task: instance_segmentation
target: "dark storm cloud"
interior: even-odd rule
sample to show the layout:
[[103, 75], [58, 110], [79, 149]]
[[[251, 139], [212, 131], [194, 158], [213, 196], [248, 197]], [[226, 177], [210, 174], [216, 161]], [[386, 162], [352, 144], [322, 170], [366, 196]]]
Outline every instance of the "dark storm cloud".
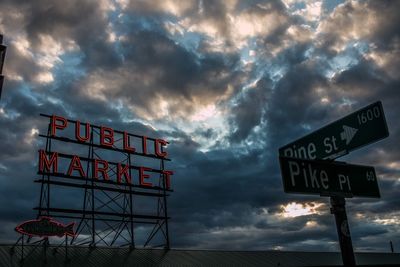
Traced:
[[37, 133], [32, 130], [38, 130], [43, 133], [46, 127], [46, 121], [39, 117], [39, 113], [48, 113], [49, 110], [57, 114], [65, 114], [65, 110], [61, 107], [48, 102], [46, 100], [43, 96], [37, 97], [27, 94], [22, 91], [17, 89], [17, 83], [10, 81], [6, 83], [6, 95], [2, 99], [2, 113], [0, 117], [1, 137], [1, 151], [0, 158], [1, 162], [29, 162], [33, 157], [34, 152], [31, 149], [36, 149], [37, 143]]
[[153, 17], [169, 15], [178, 16], [185, 16], [189, 15], [193, 12], [197, 12], [199, 1], [195, 0], [190, 0], [181, 2], [171, 1], [165, 1], [159, 2], [139, 1], [128, 1], [128, 2], [125, 8], [130, 12], [135, 14], [139, 14], [147, 16], [153, 16]]
[[[261, 162], [260, 151], [255, 151], [250, 154], [241, 156], [236, 156], [229, 151], [223, 150], [205, 153], [198, 152], [196, 143], [190, 140], [190, 136], [174, 142], [169, 149], [174, 156], [174, 160], [172, 163], [175, 167], [177, 175], [175, 179], [176, 193], [170, 198], [175, 209], [175, 217], [179, 216], [176, 221], [181, 222], [180, 218], [191, 217], [196, 215], [201, 216], [202, 220], [197, 222], [201, 224], [209, 224], [213, 217], [207, 215], [209, 210], [217, 213], [232, 209], [235, 205], [249, 205], [254, 207], [265, 204], [269, 201], [273, 201], [277, 202], [274, 198], [276, 187], [266, 181], [265, 173], [259, 171], [257, 167]], [[242, 216], [237, 216], [237, 220], [241, 220]], [[189, 159], [189, 161], [184, 161], [184, 158]], [[249, 212], [245, 208], [243, 212]]]
[[248, 91], [243, 93], [237, 101], [232, 108], [232, 120], [233, 128], [235, 129], [230, 137], [230, 141], [235, 142], [239, 142], [245, 139], [249, 136], [250, 132], [253, 128], [261, 123], [261, 121], [266, 102], [271, 91], [272, 81], [265, 78], [259, 80], [255, 86], [255, 88], [249, 88]]
[[328, 19], [322, 23], [321, 31], [323, 31], [321, 40], [323, 45], [329, 49], [334, 49], [335, 46], [342, 45], [349, 40], [366, 41], [380, 49], [387, 50], [393, 49], [393, 44], [398, 42], [399, 32], [399, 18], [398, 14], [399, 4], [397, 1], [361, 1], [359, 2], [348, 2], [338, 7]]
[[269, 107], [269, 111], [266, 116], [269, 123], [269, 133], [272, 143], [278, 141], [277, 145], [283, 145], [297, 136], [301, 136], [306, 132], [308, 127], [313, 128], [315, 124], [320, 122], [326, 119], [326, 108], [320, 104], [320, 99], [316, 91], [317, 87], [326, 87], [326, 79], [314, 68], [319, 65], [312, 62], [303, 62], [302, 64], [296, 65], [290, 69], [287, 73], [277, 84], [271, 99], [271, 104]]
[[[218, 30], [222, 35], [229, 35], [229, 29], [227, 23], [227, 12], [226, 7], [224, 3], [224, 1], [219, 1], [205, 0], [207, 1], [202, 1], [202, 8], [201, 12], [198, 13], [197, 20], [199, 22], [204, 19], [208, 20], [212, 21], [211, 22]], [[196, 18], [194, 22], [196, 23]]]
[[[111, 72], [99, 69], [90, 74], [85, 86], [89, 87], [99, 81], [107, 87], [99, 92], [107, 98], [115, 98], [127, 101], [129, 105], [146, 110], [149, 115], [155, 116], [160, 113], [160, 100], [164, 99], [170, 102], [169, 111], [173, 114], [179, 115], [193, 112], [195, 106], [213, 102], [215, 98], [223, 96], [227, 91], [230, 84], [236, 85], [240, 80], [240, 71], [234, 71], [238, 59], [236, 55], [229, 57], [218, 54], [205, 54], [200, 58], [178, 45], [161, 33], [152, 31], [139, 31], [132, 34], [129, 40], [121, 46], [126, 53], [125, 65]], [[93, 94], [99, 93], [98, 89], [94, 87]]]
[[[200, 96], [211, 97], [223, 94], [226, 89], [226, 82], [235, 80], [235, 72], [229, 73], [227, 72], [234, 68], [239, 58], [233, 54], [231, 58], [223, 56], [222, 54], [203, 54], [204, 57], [200, 59], [162, 34], [154, 32], [141, 31], [133, 35], [126, 45], [134, 49], [126, 52], [129, 59], [134, 65], [136, 70], [140, 71], [143, 76], [155, 69], [158, 70], [155, 77], [149, 77], [153, 82], [158, 92], [166, 96], [172, 94], [173, 97], [180, 95], [190, 100], [198, 95]], [[212, 83], [210, 79], [214, 79]]]
[[[365, 162], [372, 165], [377, 164], [379, 171], [383, 166], [382, 173], [387, 173], [389, 176], [397, 174], [388, 172], [387, 164], [398, 161], [400, 155], [397, 150], [396, 145], [396, 141], [400, 136], [400, 128], [396, 122], [400, 110], [398, 106], [398, 90], [399, 80], [389, 76], [386, 71], [381, 68], [373, 61], [360, 59], [359, 63], [353, 66], [349, 69], [340, 73], [333, 78], [331, 85], [333, 89], [340, 91], [340, 95], [354, 101], [358, 107], [361, 107], [378, 100], [382, 101], [389, 130], [390, 136], [389, 138], [379, 142], [376, 146], [368, 147], [356, 152], [349, 156], [350, 159], [356, 159], [360, 162]], [[391, 53], [389, 50], [387, 53]]]
[[39, 38], [41, 34], [47, 34], [51, 36], [55, 39], [65, 44], [68, 39], [74, 40], [86, 57], [84, 62], [90, 65], [87, 67], [96, 66], [100, 66], [104, 68], [109, 68], [117, 66], [120, 61], [120, 58], [113, 47], [111, 43], [107, 42], [108, 37], [105, 29], [107, 28], [108, 22], [105, 11], [102, 6], [106, 4], [106, 1], [94, 2], [96, 1], [48, 1], [45, 0], [29, 5], [26, 11], [26, 30], [28, 37], [34, 48], [40, 45]]

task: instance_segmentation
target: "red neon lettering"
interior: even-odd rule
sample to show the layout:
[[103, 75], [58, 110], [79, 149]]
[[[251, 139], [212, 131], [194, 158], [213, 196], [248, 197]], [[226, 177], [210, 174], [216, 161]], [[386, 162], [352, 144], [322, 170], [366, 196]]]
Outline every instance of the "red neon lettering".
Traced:
[[120, 163], [118, 163], [117, 170], [117, 182], [120, 183], [121, 183], [122, 177], [123, 174], [125, 177], [126, 183], [131, 183], [131, 178], [129, 172], [130, 166], [128, 165], [124, 165]]
[[52, 152], [50, 159], [50, 161], [48, 160], [46, 152], [43, 150], [39, 150], [39, 170], [40, 172], [44, 172], [45, 169], [50, 172], [51, 167], [53, 169], [53, 173], [56, 173], [58, 170], [58, 153], [56, 152]]
[[[107, 172], [108, 170], [108, 162], [104, 160], [99, 159], [95, 159], [94, 164], [94, 178], [98, 179], [98, 173], [101, 172], [104, 180], [109, 180], [109, 177]], [[99, 163], [103, 165], [103, 167], [101, 168], [99, 167]]]
[[114, 130], [110, 128], [102, 126], [100, 130], [100, 143], [103, 147], [104, 146], [112, 147], [114, 143]]
[[130, 141], [128, 133], [125, 131], [124, 130], [123, 138], [123, 142], [124, 150], [132, 152], [135, 152], [135, 148], [131, 147], [130, 146]]
[[146, 156], [147, 152], [147, 138], [148, 137], [144, 136], [142, 138], [142, 146], [143, 154], [145, 154]]
[[[57, 129], [61, 129], [61, 130], [66, 128], [68, 123], [66, 119], [62, 117], [54, 115], [52, 115], [51, 120], [51, 136], [55, 136], [56, 130]], [[61, 124], [57, 124], [57, 120], [59, 122], [61, 122]]]
[[76, 121], [75, 126], [75, 136], [77, 140], [81, 142], [85, 142], [89, 140], [90, 136], [90, 125], [89, 123], [85, 123], [85, 137], [81, 137], [80, 134], [80, 125], [81, 125], [80, 121]]
[[[165, 140], [161, 139], [156, 139], [154, 143], [155, 145], [155, 154], [160, 157], [164, 157], [163, 158], [167, 156], [167, 152], [163, 151], [162, 147], [167, 145], [167, 142]], [[161, 143], [161, 148], [160, 146]]]
[[76, 170], [79, 171], [81, 177], [86, 177], [86, 176], [83, 169], [80, 159], [78, 156], [74, 155], [70, 163], [69, 168], [67, 174], [69, 176], [71, 176], [72, 172], [72, 171]]
[[147, 179], [151, 176], [149, 175], [144, 173], [144, 171], [150, 171], [153, 169], [146, 167], [139, 167], [139, 183], [141, 186], [145, 186], [152, 187], [152, 183], [148, 182], [144, 182], [144, 179]]
[[161, 172], [163, 173], [166, 185], [166, 189], [170, 189], [170, 176], [174, 174], [173, 171], [169, 170], [166, 170]]

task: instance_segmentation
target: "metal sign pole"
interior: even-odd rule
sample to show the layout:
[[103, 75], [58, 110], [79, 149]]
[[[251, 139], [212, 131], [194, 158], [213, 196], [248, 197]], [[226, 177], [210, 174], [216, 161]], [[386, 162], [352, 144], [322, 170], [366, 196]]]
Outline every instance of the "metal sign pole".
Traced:
[[1, 97], [3, 84], [4, 80], [4, 76], [2, 74], [3, 67], [5, 59], [6, 49], [7, 48], [4, 44], [3, 46], [3, 36], [4, 35], [0, 34], [0, 99]]
[[331, 208], [331, 212], [335, 217], [336, 225], [340, 246], [343, 264], [345, 266], [351, 267], [356, 266], [354, 254], [351, 237], [348, 224], [346, 211], [345, 206], [345, 198], [340, 196], [330, 196]]

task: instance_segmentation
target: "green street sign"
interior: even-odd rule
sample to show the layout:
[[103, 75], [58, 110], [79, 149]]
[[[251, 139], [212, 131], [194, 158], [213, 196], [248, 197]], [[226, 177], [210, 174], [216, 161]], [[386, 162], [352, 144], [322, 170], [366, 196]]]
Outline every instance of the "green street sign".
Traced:
[[280, 148], [279, 155], [289, 157], [309, 159], [334, 159], [349, 153], [351, 151], [373, 142], [388, 137], [389, 134], [382, 105], [382, 103], [378, 101], [328, 125]]
[[348, 164], [341, 162], [314, 160], [309, 160], [285, 157], [280, 157], [280, 164], [284, 188], [285, 193], [318, 194], [324, 196], [336, 196], [351, 197], [355, 196], [366, 197], [379, 198], [380, 194], [374, 167], [368, 166]]

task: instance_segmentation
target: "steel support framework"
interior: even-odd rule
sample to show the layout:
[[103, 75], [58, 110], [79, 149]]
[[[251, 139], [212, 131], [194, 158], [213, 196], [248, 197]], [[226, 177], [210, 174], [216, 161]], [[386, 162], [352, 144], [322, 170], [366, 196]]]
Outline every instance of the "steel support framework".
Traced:
[[[45, 149], [46, 154], [52, 154], [55, 142], [74, 143], [87, 146], [87, 157], [80, 157], [86, 170], [87, 178], [69, 175], [39, 171], [41, 178], [34, 181], [40, 184], [40, 194], [39, 205], [33, 209], [38, 211], [37, 217], [46, 216], [57, 218], [72, 219], [78, 220], [76, 230], [76, 236], [69, 241], [65, 240], [65, 245], [114, 246], [128, 246], [133, 249], [137, 246], [135, 238], [135, 228], [139, 225], [147, 226], [151, 225], [147, 238], [143, 245], [145, 247], [162, 247], [166, 249], [170, 248], [168, 224], [167, 196], [173, 190], [167, 189], [166, 180], [164, 173], [165, 167], [165, 161], [171, 159], [158, 157], [156, 155], [122, 150], [116, 146], [110, 147], [104, 147], [94, 143], [95, 138], [100, 135], [100, 126], [90, 125], [90, 142], [82, 143], [72, 139], [51, 135], [51, 115], [40, 114], [50, 119], [46, 135], [38, 135], [46, 140]], [[121, 163], [129, 165], [129, 174], [132, 178], [132, 170], [137, 169], [132, 163], [134, 157], [144, 157], [159, 161], [161, 167], [153, 172], [159, 173], [158, 185], [151, 187], [142, 186], [131, 183], [119, 183], [109, 180], [94, 179], [93, 168], [94, 161], [101, 158], [99, 154], [102, 150], [110, 150], [114, 153], [120, 153], [120, 157], [125, 158]], [[84, 190], [81, 209], [66, 208], [60, 207], [53, 203], [54, 195], [51, 190], [62, 188], [76, 188]], [[153, 214], [144, 214], [135, 211], [135, 201], [138, 196], [155, 199], [157, 204]], [[115, 162], [111, 162], [107, 173], [111, 178], [117, 175]], [[73, 156], [57, 152], [60, 158], [71, 158]], [[69, 124], [77, 121], [68, 120]], [[146, 140], [155, 141], [155, 139], [149, 138]], [[162, 244], [154, 244], [156, 240]], [[132, 136], [141, 137], [136, 135], [130, 134]], [[121, 133], [119, 130], [114, 132]]]

